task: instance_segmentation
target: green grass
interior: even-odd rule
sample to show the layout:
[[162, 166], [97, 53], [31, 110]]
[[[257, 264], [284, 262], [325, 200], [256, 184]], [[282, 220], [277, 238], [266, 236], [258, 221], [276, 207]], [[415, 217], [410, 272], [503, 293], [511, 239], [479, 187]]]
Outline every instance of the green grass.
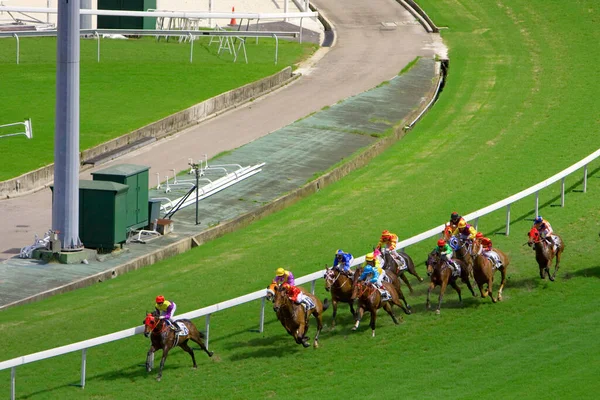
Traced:
[[[261, 39], [258, 45], [248, 40], [247, 49], [249, 64], [240, 61], [233, 63], [232, 56], [226, 53], [217, 56], [218, 42], [208, 47], [208, 38], [195, 41], [193, 63], [189, 63], [190, 45], [164, 41], [158, 42], [151, 38], [137, 40], [101, 40], [101, 63], [96, 62], [97, 41], [93, 40], [81, 40], [80, 102], [80, 149], [86, 149], [122, 135], [219, 94], [275, 73], [285, 67], [300, 61], [316, 49], [315, 45], [280, 41], [278, 65], [274, 64], [275, 44], [272, 39]], [[0, 124], [16, 122], [32, 118], [34, 140], [28, 140], [23, 136], [0, 140], [0, 151], [4, 156], [0, 176], [0, 181], [5, 180], [53, 162], [55, 105], [56, 55], [56, 38], [21, 38], [20, 65], [15, 64], [15, 43], [13, 39], [0, 40], [0, 91], [4, 100], [0, 109]], [[1, 133], [13, 132], [6, 128]]]
[[[599, 40], [597, 2], [442, 0], [419, 2], [438, 24], [450, 26], [442, 33], [450, 48], [450, 76], [439, 102], [407, 136], [367, 166], [285, 210], [179, 256], [104, 283], [2, 312], [0, 327], [3, 337], [3, 360], [138, 325], [158, 292], [177, 301], [180, 314], [265, 287], [278, 266], [288, 266], [299, 276], [321, 269], [339, 247], [358, 255], [366, 253], [384, 228], [406, 238], [444, 222], [454, 210], [466, 214], [519, 191], [557, 172], [599, 148], [598, 127], [599, 103], [590, 92], [600, 55], [588, 49]], [[559, 182], [540, 194], [541, 211], [567, 243], [557, 282], [540, 281], [532, 250], [522, 245], [533, 216], [534, 197], [512, 204], [511, 236], [503, 237], [505, 210], [500, 210], [481, 219], [478, 227], [512, 258], [504, 302], [496, 304], [466, 295], [461, 306], [455, 293], [447, 291], [440, 317], [424, 311], [426, 284], [416, 285], [416, 295], [408, 297], [416, 312], [396, 327], [385, 314], [380, 312], [376, 338], [371, 338], [364, 321], [359, 332], [350, 333], [351, 319], [346, 305], [340, 308], [337, 331], [324, 330], [319, 350], [301, 349], [286, 333], [267, 308], [265, 334], [258, 334], [259, 301], [215, 314], [211, 319], [211, 349], [217, 352], [215, 360], [198, 353], [199, 370], [192, 371], [188, 355], [178, 349], [170, 354], [161, 384], [141, 368], [149, 342], [140, 336], [88, 350], [88, 381], [84, 391], [68, 385], [79, 381], [79, 353], [17, 368], [17, 395], [27, 398], [106, 398], [174, 396], [180, 392], [191, 398], [379, 398], [526, 398], [595, 398], [599, 388], [596, 375], [600, 368], [599, 317], [600, 265], [598, 261], [600, 162], [592, 163], [587, 194], [581, 193], [581, 174], [567, 177], [566, 209], [559, 207]], [[422, 262], [435, 239], [407, 249], [423, 274]], [[9, 371], [1, 371], [0, 382], [9, 382]], [[0, 386], [0, 397], [8, 397], [8, 385]], [[319, 297], [326, 296], [318, 284]], [[194, 321], [202, 328], [204, 319]]]

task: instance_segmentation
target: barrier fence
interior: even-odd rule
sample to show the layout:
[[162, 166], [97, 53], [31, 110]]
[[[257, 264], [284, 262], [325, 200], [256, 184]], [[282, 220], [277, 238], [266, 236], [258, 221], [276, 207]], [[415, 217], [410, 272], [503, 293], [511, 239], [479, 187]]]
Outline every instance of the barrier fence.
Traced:
[[[11, 359], [0, 363], [0, 371], [11, 368], [11, 399], [15, 399], [16, 385], [16, 367], [33, 362], [77, 351], [82, 351], [80, 386], [85, 388], [86, 362], [86, 350], [95, 346], [127, 338], [144, 332], [143, 325], [87, 340]], [[499, 209], [506, 208], [506, 225], [505, 234], [509, 236], [510, 220], [510, 208], [511, 204], [535, 193], [535, 214], [538, 215], [539, 207], [539, 191], [561, 180], [561, 206], [565, 207], [565, 178], [583, 167], [583, 193], [587, 192], [588, 164], [600, 157], [600, 149], [564, 170], [545, 180], [531, 187], [500, 201], [469, 214], [462, 216], [468, 221], [474, 221], [477, 227], [479, 218]], [[194, 319], [205, 316], [206, 346], [209, 347], [210, 318], [212, 314], [242, 304], [261, 299], [261, 307], [259, 317], [259, 332], [263, 332], [264, 326], [264, 316], [266, 300], [266, 288], [252, 293], [183, 314], [178, 315], [178, 318]], [[445, 223], [420, 234], [399, 242], [397, 247], [401, 249], [420, 242], [442, 233], [445, 227]], [[321, 270], [296, 279], [297, 284], [311, 283], [311, 292], [314, 293], [317, 280], [322, 279], [325, 270]], [[364, 262], [365, 256], [354, 258], [353, 267]]]

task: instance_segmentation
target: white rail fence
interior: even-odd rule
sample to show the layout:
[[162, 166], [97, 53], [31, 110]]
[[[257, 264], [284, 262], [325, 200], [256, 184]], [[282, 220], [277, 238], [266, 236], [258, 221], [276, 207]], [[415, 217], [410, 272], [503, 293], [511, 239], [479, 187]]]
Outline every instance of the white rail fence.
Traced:
[[[11, 399], [15, 399], [16, 385], [16, 367], [33, 362], [77, 351], [82, 351], [80, 387], [85, 387], [86, 363], [86, 350], [95, 346], [130, 337], [144, 332], [143, 325], [64, 346], [11, 359], [0, 363], [0, 370], [11, 369]], [[509, 235], [510, 219], [510, 208], [511, 204], [535, 193], [535, 214], [538, 215], [539, 205], [539, 191], [561, 180], [561, 206], [565, 206], [565, 178], [583, 167], [583, 193], [587, 192], [588, 164], [600, 157], [600, 148], [598, 150], [568, 168], [541, 182], [512, 196], [464, 216], [467, 221], [474, 221], [476, 226], [479, 218], [499, 209], [506, 208], [506, 235]], [[259, 332], [263, 332], [266, 297], [266, 290], [265, 289], [180, 315], [177, 317], [191, 319], [205, 316], [206, 345], [209, 346], [210, 318], [212, 314], [229, 308], [256, 300], [261, 299], [261, 306], [259, 320]], [[404, 248], [440, 234], [446, 226], [441, 225], [398, 243], [398, 248]], [[314, 294], [316, 281], [323, 277], [324, 269], [296, 279], [297, 284], [311, 283], [311, 290]], [[353, 265], [363, 264], [365, 255], [355, 258]]]

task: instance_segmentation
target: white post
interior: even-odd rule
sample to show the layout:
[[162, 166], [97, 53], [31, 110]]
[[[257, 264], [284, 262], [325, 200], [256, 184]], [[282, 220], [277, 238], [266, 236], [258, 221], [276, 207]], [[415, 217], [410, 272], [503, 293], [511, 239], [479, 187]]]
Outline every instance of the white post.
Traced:
[[209, 336], [210, 322], [210, 318], [211, 314], [207, 314], [206, 316], [205, 329], [205, 343], [207, 350], [209, 347]]
[[80, 385], [83, 389], [85, 387], [86, 367], [86, 350], [88, 349], [83, 349], [82, 351], [81, 370], [81, 376]]
[[505, 235], [507, 236], [509, 235], [510, 225], [510, 212], [511, 204], [507, 205], [506, 214], [506, 228]]
[[475, 220], [475, 223], [474, 223], [476, 231], [478, 231], [478, 222], [479, 218], [478, 216]]
[[265, 311], [266, 297], [263, 297], [261, 303], [260, 321], [259, 326], [259, 333], [262, 333], [264, 330], [264, 315]]
[[537, 217], [539, 214], [539, 191], [536, 192], [535, 210], [535, 216], [533, 217]]
[[[288, 12], [288, 0], [284, 0], [284, 13], [287, 14]], [[285, 18], [284, 21], [287, 22], [288, 22], [288, 18]]]
[[276, 42], [275, 53], [275, 64], [277, 64], [278, 60], [278, 39], [276, 35], [274, 33], [273, 36], [274, 37]]
[[587, 163], [584, 167], [584, 171], [583, 188], [583, 192], [586, 193], [587, 189], [587, 182], [588, 168]]
[[[194, 39], [191, 33], [192, 32], [188, 33], [191, 46], [190, 49], [190, 63], [192, 63], [193, 59], [193, 45]], [[174, 176], [176, 176], [175, 174]]]
[[300, 31], [299, 36], [299, 43], [302, 43], [302, 34], [303, 18], [300, 18], [299, 33]]
[[311, 292], [314, 296], [315, 290], [316, 280], [313, 280], [311, 283]]
[[15, 400], [16, 394], [16, 367], [12, 367], [11, 370], [11, 400]]
[[98, 33], [99, 32], [94, 32], [95, 37], [96, 35], [97, 41], [97, 61], [99, 64], [100, 60], [100, 37]]
[[20, 47], [19, 38], [17, 34], [13, 34], [16, 40], [16, 64], [19, 64], [19, 59]]
[[561, 207], [564, 207], [565, 201], [565, 181], [566, 177], [563, 177], [561, 181]]

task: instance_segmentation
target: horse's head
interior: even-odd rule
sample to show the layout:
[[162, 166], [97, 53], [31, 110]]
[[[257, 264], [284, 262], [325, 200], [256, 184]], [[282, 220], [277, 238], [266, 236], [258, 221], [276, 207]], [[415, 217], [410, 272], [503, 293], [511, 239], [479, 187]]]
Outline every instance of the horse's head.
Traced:
[[362, 281], [360, 282], [356, 282], [354, 283], [351, 297], [351, 300], [354, 300], [358, 298], [359, 297], [359, 293], [362, 291], [364, 284]]
[[336, 279], [335, 275], [335, 271], [331, 268], [327, 268], [324, 274], [325, 284], [325, 290], [329, 292]]
[[540, 233], [537, 228], [533, 227], [532, 227], [530, 231], [528, 233], [528, 242], [527, 244], [531, 247], [534, 243], [538, 243], [541, 241], [541, 237]]
[[266, 289], [266, 299], [270, 301], [273, 301], [275, 294], [275, 288], [279, 285], [275, 282], [272, 282]]
[[287, 299], [286, 291], [287, 293], [286, 285], [277, 285], [274, 287], [273, 310], [276, 312], [278, 312], [280, 308], [284, 305]]
[[444, 239], [448, 241], [452, 236], [452, 231], [453, 231], [451, 226], [449, 225], [447, 225], [444, 230], [443, 233]]
[[427, 276], [432, 276], [435, 266], [439, 264], [440, 260], [440, 257], [438, 252], [434, 250], [429, 254], [426, 263]]
[[146, 317], [144, 321], [144, 327], [145, 325], [144, 334], [147, 338], [151, 333], [157, 326], [160, 320], [156, 314], [154, 313], [147, 313]]

